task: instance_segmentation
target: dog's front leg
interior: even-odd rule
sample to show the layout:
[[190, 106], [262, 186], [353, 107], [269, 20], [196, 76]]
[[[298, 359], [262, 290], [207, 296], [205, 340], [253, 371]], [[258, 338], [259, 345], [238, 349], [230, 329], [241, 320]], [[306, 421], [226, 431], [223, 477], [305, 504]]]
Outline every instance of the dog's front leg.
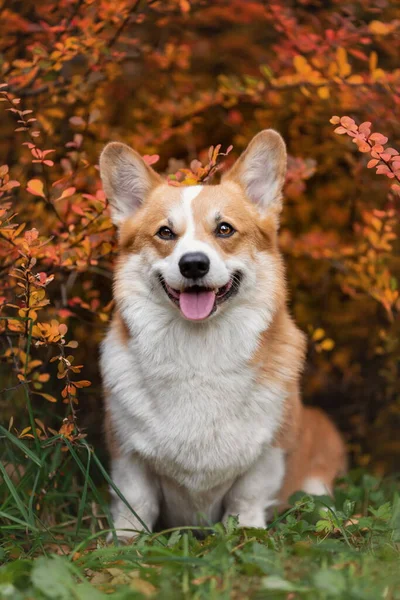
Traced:
[[[135, 455], [131, 454], [117, 457], [112, 460], [112, 478], [114, 483], [134, 511], [151, 531], [159, 515], [160, 501], [160, 491], [157, 477], [152, 473], [147, 464]], [[128, 539], [134, 537], [141, 531], [145, 530], [141, 522], [124, 502], [120, 499], [115, 490], [111, 489], [112, 499], [112, 514], [114, 521], [114, 526], [119, 539]]]
[[238, 516], [240, 527], [259, 527], [264, 528], [266, 524], [266, 510], [276, 504], [276, 497], [282, 485], [285, 472], [285, 459], [284, 452], [278, 448], [267, 448], [247, 472], [237, 479], [225, 497], [224, 502], [224, 522], [231, 515]]

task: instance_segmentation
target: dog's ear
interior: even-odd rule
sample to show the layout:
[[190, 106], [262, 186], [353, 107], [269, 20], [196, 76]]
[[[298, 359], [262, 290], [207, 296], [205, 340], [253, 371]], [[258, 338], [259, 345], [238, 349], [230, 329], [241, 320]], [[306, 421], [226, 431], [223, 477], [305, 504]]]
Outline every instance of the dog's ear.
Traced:
[[232, 180], [238, 183], [245, 189], [247, 197], [258, 207], [261, 213], [267, 212], [268, 208], [278, 212], [281, 208], [282, 188], [284, 184], [287, 165], [287, 157], [285, 144], [280, 134], [272, 129], [262, 131], [254, 137], [248, 146], [230, 170], [223, 176], [222, 181]]
[[112, 142], [105, 147], [100, 156], [100, 172], [105, 193], [110, 203], [112, 222], [118, 226], [138, 209], [152, 188], [162, 183], [161, 177], [150, 167], [146, 164], [138, 153], [125, 144]]

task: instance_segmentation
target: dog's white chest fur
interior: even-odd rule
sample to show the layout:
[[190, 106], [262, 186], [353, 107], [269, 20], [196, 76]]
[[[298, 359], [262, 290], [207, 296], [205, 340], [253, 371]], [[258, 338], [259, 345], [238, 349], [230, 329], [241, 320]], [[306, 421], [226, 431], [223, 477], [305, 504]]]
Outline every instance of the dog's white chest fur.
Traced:
[[232, 480], [245, 471], [271, 442], [281, 420], [284, 397], [282, 390], [272, 382], [258, 382], [251, 362], [263, 324], [263, 315], [249, 307], [236, 307], [231, 312], [230, 319], [220, 319], [200, 327], [196, 324], [184, 322], [180, 317], [157, 319], [157, 328], [149, 317], [149, 307], [145, 308], [147, 326], [140, 320], [140, 307], [136, 305], [135, 322], [141, 324], [127, 346], [122, 345], [115, 331], [111, 330], [103, 344], [102, 355], [102, 368], [105, 385], [111, 395], [109, 408], [124, 453], [134, 452], [145, 458], [159, 475], [172, 478], [179, 484], [193, 490], [206, 490]]

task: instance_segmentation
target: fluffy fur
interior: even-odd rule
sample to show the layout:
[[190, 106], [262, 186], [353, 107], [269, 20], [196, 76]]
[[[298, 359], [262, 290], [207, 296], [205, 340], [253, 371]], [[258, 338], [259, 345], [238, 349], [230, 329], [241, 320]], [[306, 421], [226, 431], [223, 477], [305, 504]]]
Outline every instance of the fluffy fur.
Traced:
[[[164, 526], [194, 525], [226, 519], [229, 514], [238, 515], [241, 526], [264, 527], [272, 506], [283, 507], [289, 495], [298, 488], [313, 493], [330, 493], [334, 477], [345, 469], [344, 444], [332, 423], [319, 411], [302, 408], [299, 392], [299, 377], [304, 363], [305, 339], [288, 314], [283, 263], [277, 245], [277, 232], [287, 155], [282, 138], [271, 129], [258, 134], [219, 186], [169, 187], [133, 150], [122, 144], [109, 144], [103, 151], [100, 162], [102, 180], [112, 208], [113, 219], [119, 228], [120, 255], [116, 266], [114, 292], [116, 308], [112, 324], [102, 345], [101, 364], [106, 400], [106, 433], [112, 460], [112, 479], [135, 511], [151, 530], [160, 518]], [[165, 284], [178, 296], [195, 284], [210, 290], [220, 290], [233, 281], [236, 293], [216, 305], [213, 314], [200, 321], [187, 320], [166, 291]], [[179, 270], [179, 259], [188, 252], [202, 252], [210, 259], [210, 271], [198, 281], [187, 280]], [[125, 504], [115, 495], [112, 510], [119, 537], [129, 537], [143, 526]], [[234, 229], [233, 235], [222, 237], [215, 234], [220, 223], [229, 223]], [[160, 227], [168, 227], [174, 234], [173, 239], [160, 239]]]

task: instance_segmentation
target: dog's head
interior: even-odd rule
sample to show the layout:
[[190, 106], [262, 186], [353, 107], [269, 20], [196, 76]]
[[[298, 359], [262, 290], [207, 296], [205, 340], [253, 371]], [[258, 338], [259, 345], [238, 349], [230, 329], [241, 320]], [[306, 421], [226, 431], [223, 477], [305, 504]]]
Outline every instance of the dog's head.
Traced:
[[116, 274], [116, 301], [125, 304], [138, 295], [189, 321], [203, 321], [227, 312], [231, 306], [261, 304], [270, 316], [284, 297], [284, 276], [276, 239], [281, 207], [281, 195], [286, 169], [286, 154], [284, 142], [279, 134], [272, 130], [265, 130], [255, 136], [245, 151], [217, 185], [174, 187], [165, 183], [159, 175], [144, 162], [138, 153], [121, 143], [109, 143], [100, 156], [100, 169], [105, 192], [110, 202], [113, 222], [118, 226], [121, 252]]

